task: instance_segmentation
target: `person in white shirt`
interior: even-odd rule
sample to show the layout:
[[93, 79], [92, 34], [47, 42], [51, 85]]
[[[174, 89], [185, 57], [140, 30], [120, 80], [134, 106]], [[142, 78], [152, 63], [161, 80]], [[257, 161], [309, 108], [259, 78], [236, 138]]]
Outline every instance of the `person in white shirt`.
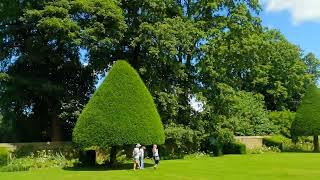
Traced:
[[144, 152], [146, 148], [147, 147], [143, 146], [140, 148], [140, 169], [144, 169]]
[[139, 144], [137, 144], [135, 148], [133, 150], [133, 159], [134, 163], [133, 170], [139, 169], [140, 167], [139, 161], [140, 159], [140, 152], [139, 148], [142, 146]]
[[155, 143], [153, 146], [152, 152], [153, 152], [154, 167], [154, 169], [156, 169], [160, 161], [160, 158], [157, 146]]

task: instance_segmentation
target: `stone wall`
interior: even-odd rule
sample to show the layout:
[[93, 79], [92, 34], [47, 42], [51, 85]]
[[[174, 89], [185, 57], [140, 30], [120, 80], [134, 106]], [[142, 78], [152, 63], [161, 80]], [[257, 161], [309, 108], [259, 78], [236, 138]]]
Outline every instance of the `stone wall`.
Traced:
[[246, 145], [247, 149], [250, 149], [261, 148], [263, 144], [262, 140], [263, 141], [264, 136], [236, 136], [235, 139], [242, 143]]

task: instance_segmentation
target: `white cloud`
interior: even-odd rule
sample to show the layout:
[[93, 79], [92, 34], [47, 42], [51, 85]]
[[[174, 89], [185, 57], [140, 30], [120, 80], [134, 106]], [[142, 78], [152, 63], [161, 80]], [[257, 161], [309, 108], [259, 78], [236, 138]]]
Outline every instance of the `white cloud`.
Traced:
[[261, 0], [267, 11], [270, 12], [288, 11], [291, 14], [292, 18], [294, 24], [298, 24], [307, 21], [320, 22], [320, 0]]

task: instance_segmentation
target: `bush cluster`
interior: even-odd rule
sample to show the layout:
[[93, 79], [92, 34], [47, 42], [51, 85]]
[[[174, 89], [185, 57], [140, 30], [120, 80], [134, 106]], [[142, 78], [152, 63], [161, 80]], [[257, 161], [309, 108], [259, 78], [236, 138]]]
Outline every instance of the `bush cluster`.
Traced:
[[29, 156], [36, 154], [38, 154], [34, 152], [46, 151], [55, 154], [61, 154], [67, 158], [70, 159], [75, 158], [78, 156], [79, 152], [76, 148], [70, 145], [61, 145], [53, 147], [47, 146], [49, 147], [45, 147], [29, 144], [31, 145], [25, 145], [21, 146], [14, 151], [12, 153], [13, 156], [17, 158], [19, 158]]
[[228, 143], [223, 146], [223, 154], [246, 154], [246, 145], [239, 142], [230, 142], [232, 143]]
[[199, 131], [195, 130], [192, 130], [191, 128], [183, 126], [179, 126], [171, 124], [165, 130], [165, 135], [166, 137], [165, 144], [159, 147], [160, 152], [163, 159], [168, 159], [183, 158], [184, 156], [185, 155], [195, 153], [200, 151], [201, 144], [203, 140], [205, 135]]
[[267, 137], [263, 138], [263, 144], [268, 147], [276, 147], [281, 150], [283, 150], [283, 141], [281, 137], [279, 136], [273, 136], [271, 137]]
[[5, 148], [0, 148], [0, 166], [2, 166], [7, 165], [9, 157], [9, 151]]
[[209, 137], [209, 149], [215, 156], [219, 156], [225, 154], [246, 154], [246, 148], [245, 144], [243, 144], [235, 140], [234, 137], [233, 133], [230, 130], [226, 129], [220, 129], [220, 130]]
[[268, 147], [264, 145], [260, 148], [256, 148], [248, 150], [248, 153], [251, 154], [258, 154], [269, 153], [271, 152], [278, 153], [282, 151], [276, 147], [272, 146]]
[[313, 149], [313, 143], [307, 142], [296, 142], [298, 143], [293, 143], [285, 144], [283, 151], [284, 152], [311, 152]]
[[73, 160], [69, 160], [67, 159], [61, 154], [55, 153], [54, 155], [51, 151], [47, 151], [43, 150], [44, 151], [38, 151], [33, 154], [32, 155], [20, 158], [13, 158], [7, 165], [0, 168], [0, 171], [12, 172], [15, 171], [26, 171], [34, 169], [48, 168], [55, 167], [68, 167], [73, 166]]
[[291, 127], [293, 120], [294, 122], [295, 114], [297, 113], [286, 110], [282, 111], [275, 111], [269, 112], [269, 118], [271, 122], [275, 125], [276, 129], [275, 134], [280, 134], [286, 137], [290, 138], [291, 136]]

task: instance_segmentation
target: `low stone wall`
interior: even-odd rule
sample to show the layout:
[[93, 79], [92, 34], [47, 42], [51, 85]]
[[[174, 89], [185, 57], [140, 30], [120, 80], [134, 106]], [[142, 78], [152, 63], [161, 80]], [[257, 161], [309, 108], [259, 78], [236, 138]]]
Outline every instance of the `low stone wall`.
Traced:
[[263, 144], [263, 140], [264, 136], [236, 136], [235, 139], [242, 143], [246, 145], [247, 149], [250, 149], [261, 148]]

